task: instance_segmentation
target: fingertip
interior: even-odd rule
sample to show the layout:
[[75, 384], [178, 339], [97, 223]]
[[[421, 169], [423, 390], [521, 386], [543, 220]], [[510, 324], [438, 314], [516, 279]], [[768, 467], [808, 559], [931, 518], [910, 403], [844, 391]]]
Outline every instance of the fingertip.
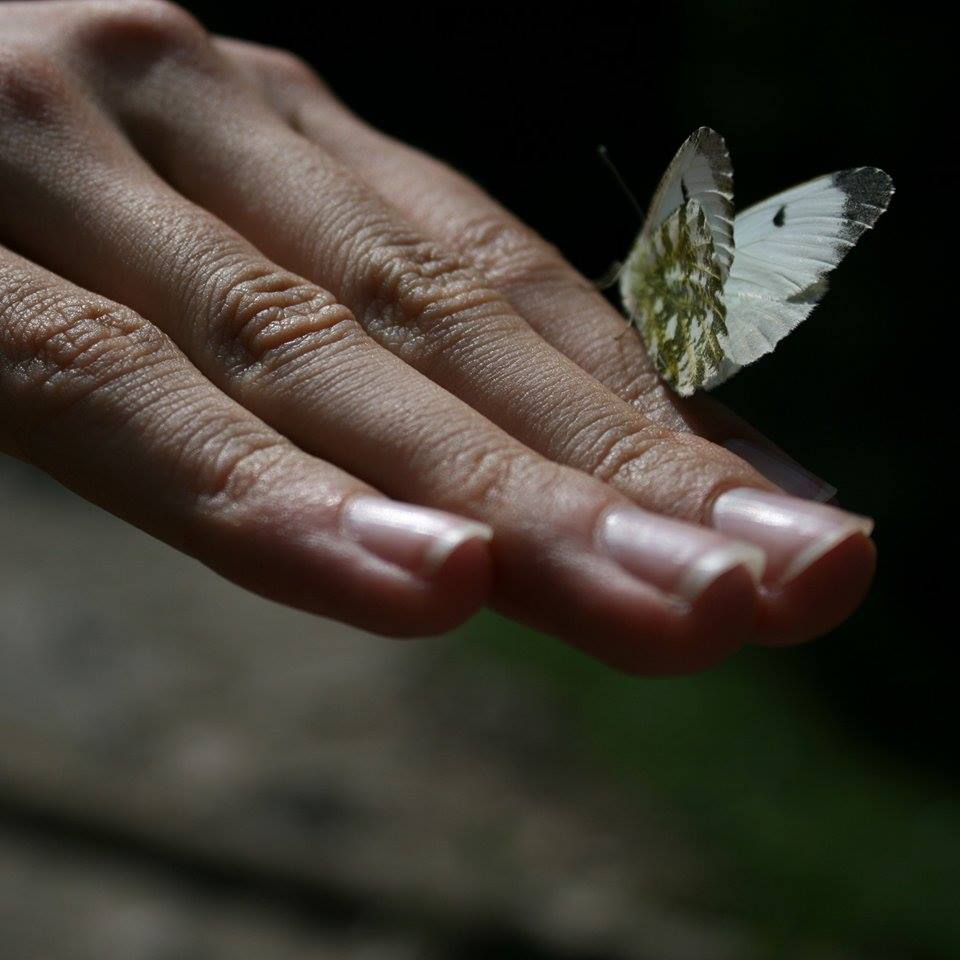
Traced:
[[739, 565], [726, 571], [712, 582], [678, 620], [675, 633], [658, 651], [658, 658], [643, 673], [680, 676], [694, 674], [718, 665], [734, 654], [755, 635], [759, 596], [754, 571], [745, 565]]
[[725, 491], [713, 504], [712, 521], [717, 529], [759, 545], [768, 556], [757, 641], [767, 645], [795, 643], [812, 639], [832, 629], [850, 615], [863, 600], [872, 578], [876, 560], [874, 545], [869, 538], [873, 528], [873, 520], [837, 508], [776, 493], [749, 488]]
[[432, 577], [436, 589], [442, 593], [461, 597], [478, 605], [484, 602], [488, 596], [493, 582], [493, 565], [489, 541], [481, 537], [474, 537], [460, 542], [454, 549], [450, 551]]
[[755, 636], [760, 600], [759, 590], [754, 570], [744, 565], [739, 565], [727, 571], [706, 589], [691, 609], [688, 629], [689, 637], [687, 653], [679, 664], [678, 673], [694, 673], [718, 664], [734, 654]]
[[846, 620], [860, 605], [868, 592], [876, 567], [876, 549], [872, 540], [862, 532], [855, 531], [835, 545], [789, 582], [766, 588], [762, 616], [758, 632], [760, 643], [773, 646], [798, 644], [822, 636]]
[[409, 601], [403, 603], [404, 608], [384, 617], [383, 629], [375, 631], [387, 635], [404, 638], [431, 636], [447, 632], [459, 626], [482, 608], [489, 598], [493, 577], [493, 565], [488, 539], [478, 536], [461, 541], [447, 553], [437, 569], [411, 586]]
[[615, 669], [632, 675], [648, 677], [692, 674], [716, 665], [730, 656], [753, 637], [757, 618], [758, 590], [754, 574], [746, 565], [737, 565], [720, 574], [691, 602], [662, 593], [641, 582], [636, 582], [621, 590], [618, 597], [607, 595], [603, 613], [608, 627], [601, 633], [567, 637], [577, 646]]
[[230, 580], [269, 599], [384, 636], [418, 637], [435, 635], [454, 628], [476, 612], [487, 599], [492, 578], [489, 528], [464, 518], [392, 501], [364, 492], [326, 488], [316, 482], [300, 487], [292, 482], [280, 496], [276, 489], [264, 487], [264, 496], [252, 496], [228, 510], [203, 511], [190, 552]]

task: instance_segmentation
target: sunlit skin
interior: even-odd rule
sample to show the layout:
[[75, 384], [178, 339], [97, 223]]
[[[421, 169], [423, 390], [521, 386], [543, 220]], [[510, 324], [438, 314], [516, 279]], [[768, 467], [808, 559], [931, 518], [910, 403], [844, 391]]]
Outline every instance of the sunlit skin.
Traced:
[[[720, 444], [735, 437], [766, 444], [748, 425], [707, 399], [680, 400], [662, 385], [625, 320], [556, 251], [459, 173], [365, 125], [336, 100], [308, 66], [285, 52], [210, 36], [189, 14], [165, 2], [0, 4], [0, 450], [40, 466], [75, 491], [269, 598], [382, 633], [415, 637], [452, 628], [485, 604], [570, 642], [627, 671], [686, 672], [712, 665], [745, 644], [805, 641], [834, 627], [860, 603], [873, 573], [874, 551], [868, 536], [837, 511], [812, 520], [845, 533], [786, 584], [750, 572], [755, 546], [721, 572], [700, 560], [741, 556], [713, 504], [728, 490], [777, 488]], [[659, 514], [678, 519], [639, 551], [631, 539], [638, 525], [656, 532]], [[450, 518], [382, 507], [382, 496], [452, 514]], [[672, 537], [692, 554], [696, 573], [661, 546]], [[768, 556], [796, 547], [766, 540]]]

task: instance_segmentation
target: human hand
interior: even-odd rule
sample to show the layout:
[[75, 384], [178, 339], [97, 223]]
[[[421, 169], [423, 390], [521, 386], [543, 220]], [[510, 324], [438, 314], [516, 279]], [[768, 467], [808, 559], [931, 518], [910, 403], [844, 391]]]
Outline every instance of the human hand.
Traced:
[[384, 633], [415, 636], [451, 628], [483, 603], [567, 640], [624, 669], [642, 672], [688, 671], [714, 663], [745, 642], [778, 643], [807, 639], [834, 626], [858, 604], [872, 575], [873, 550], [863, 518], [777, 493], [772, 483], [719, 443], [744, 439], [762, 451], [766, 441], [711, 401], [680, 401], [663, 387], [623, 318], [545, 242], [451, 169], [368, 128], [341, 105], [304, 64], [284, 52], [212, 37], [183, 10], [160, 0], [78, 0], [0, 5], [0, 243], [0, 449], [36, 464], [78, 492], [246, 586], [274, 599]]

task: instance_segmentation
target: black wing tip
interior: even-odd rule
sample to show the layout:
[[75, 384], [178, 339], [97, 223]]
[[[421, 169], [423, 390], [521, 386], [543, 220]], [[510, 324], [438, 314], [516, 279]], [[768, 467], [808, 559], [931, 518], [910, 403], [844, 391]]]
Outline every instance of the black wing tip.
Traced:
[[694, 142], [700, 147], [709, 144], [722, 150], [724, 152], [728, 152], [724, 138], [715, 130], [708, 126], [700, 126], [687, 138], [688, 142]]
[[833, 175], [832, 185], [843, 193], [843, 215], [845, 222], [842, 227], [841, 238], [848, 244], [854, 244], [865, 231], [873, 227], [879, 218], [886, 210], [894, 190], [892, 178], [884, 171], [874, 167], [862, 167], [841, 171]]
[[833, 185], [842, 190], [851, 201], [858, 206], [870, 206], [878, 209], [878, 214], [886, 209], [895, 190], [892, 178], [884, 171], [875, 167], [859, 167], [837, 172], [833, 177]]
[[729, 150], [723, 137], [715, 130], [707, 126], [701, 126], [690, 135], [678, 151], [678, 155], [689, 145], [693, 145], [698, 151], [707, 157], [719, 178], [725, 181], [724, 188], [732, 192], [732, 175], [731, 160]]

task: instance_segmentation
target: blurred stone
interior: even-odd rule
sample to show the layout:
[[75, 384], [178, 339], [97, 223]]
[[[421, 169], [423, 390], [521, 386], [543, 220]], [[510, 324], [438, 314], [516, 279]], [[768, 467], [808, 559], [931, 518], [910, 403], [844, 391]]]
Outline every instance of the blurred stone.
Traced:
[[71, 849], [56, 849], [0, 827], [0, 941], [4, 960], [229, 960], [412, 960], [417, 956], [415, 943], [401, 933], [388, 938], [376, 931], [334, 931], [277, 910], [265, 909], [239, 896], [214, 896], [185, 878], [172, 878], [144, 864], [133, 864], [102, 855], [93, 860]]
[[[109, 836], [131, 851], [121, 868], [88, 856], [80, 865], [65, 851], [34, 852], [24, 837], [0, 847], [0, 932], [29, 941], [32, 917], [43, 945], [9, 955], [61, 958], [320, 958], [327, 956], [283, 911], [285, 899], [308, 904], [318, 926], [342, 939], [358, 917], [388, 931], [384, 950], [375, 942], [337, 949], [338, 957], [401, 958], [414, 932], [417, 956], [473, 956], [464, 944], [511, 936], [540, 956], [675, 960], [746, 960], [758, 954], [745, 934], [692, 907], [702, 892], [706, 868], [652, 800], [621, 792], [565, 749], [553, 704], [536, 689], [450, 655], [450, 641], [398, 642], [379, 639], [269, 603], [230, 585], [199, 565], [9, 461], [0, 465], [0, 822], [34, 817], [54, 831], [89, 833], [93, 847]], [[271, 891], [261, 917], [220, 901], [219, 883], [227, 900], [239, 890]], [[151, 879], [154, 860], [183, 873], [182, 884]], [[46, 901], [67, 904], [45, 925], [36, 906]], [[194, 868], [215, 875], [216, 882], [190, 891]]]

